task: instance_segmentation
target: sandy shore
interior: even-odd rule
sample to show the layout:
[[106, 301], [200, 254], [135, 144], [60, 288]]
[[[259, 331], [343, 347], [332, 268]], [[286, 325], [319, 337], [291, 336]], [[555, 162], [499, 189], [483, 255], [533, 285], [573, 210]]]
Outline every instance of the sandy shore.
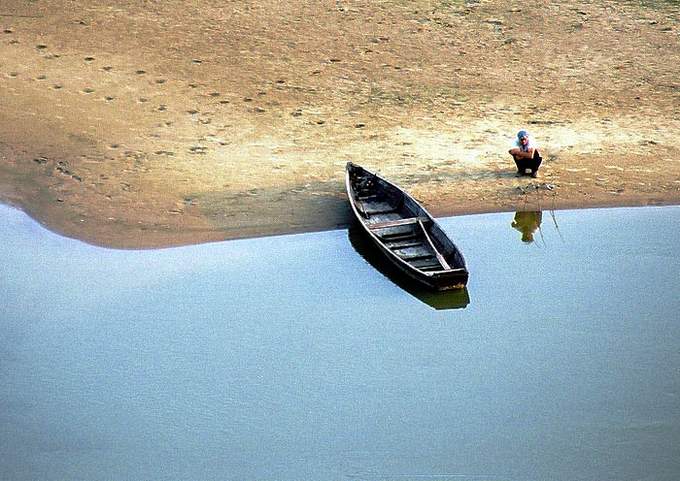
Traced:
[[[76, 2], [64, 0], [25, 2], [10, 0], [0, 6], [0, 200], [20, 207], [54, 231], [100, 245], [127, 248], [166, 246], [244, 237], [346, 227], [350, 217], [343, 186], [344, 165], [349, 160], [375, 170], [407, 189], [437, 216], [495, 211], [680, 203], [680, 6], [671, 2], [602, 2], [400, 1], [248, 2], [110, 1]], [[528, 128], [542, 147], [545, 160], [538, 179], [516, 179], [507, 148], [518, 128]]]

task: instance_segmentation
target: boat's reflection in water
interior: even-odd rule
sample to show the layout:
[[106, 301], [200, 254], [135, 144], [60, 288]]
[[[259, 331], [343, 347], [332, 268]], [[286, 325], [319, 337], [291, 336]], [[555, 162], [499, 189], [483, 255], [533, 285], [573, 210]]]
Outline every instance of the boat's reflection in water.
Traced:
[[470, 300], [467, 288], [439, 292], [429, 290], [412, 280], [385, 258], [384, 254], [374, 245], [369, 237], [358, 223], [354, 221], [348, 229], [348, 238], [353, 247], [367, 262], [388, 279], [401, 288], [424, 303], [437, 310], [454, 309], [464, 308], [469, 304]]

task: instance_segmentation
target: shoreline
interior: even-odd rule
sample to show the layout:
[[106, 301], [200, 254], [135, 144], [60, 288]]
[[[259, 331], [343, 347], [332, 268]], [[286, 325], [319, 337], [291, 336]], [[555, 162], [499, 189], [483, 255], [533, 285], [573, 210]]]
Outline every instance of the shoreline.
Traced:
[[[166, 232], [151, 232], [145, 231], [133, 232], [129, 231], [112, 243], [111, 237], [94, 235], [85, 228], [75, 233], [63, 232], [18, 206], [5, 202], [1, 203], [6, 206], [20, 211], [49, 231], [61, 236], [76, 240], [96, 247], [120, 250], [148, 250], [169, 248], [215, 242], [222, 242], [232, 240], [243, 240], [273, 236], [291, 235], [348, 229], [354, 221], [351, 215], [346, 225], [329, 226], [321, 224], [297, 230], [291, 230], [285, 228], [253, 231], [248, 235], [225, 236], [222, 232], [210, 231], [201, 233], [191, 232], [170, 233]], [[525, 211], [552, 211], [600, 209], [636, 208], [655, 207], [667, 207], [680, 206], [680, 201], [670, 198], [668, 202], [660, 201], [640, 201], [582, 204], [559, 203], [541, 208], [537, 203], [525, 204], [521, 208], [500, 210], [477, 208], [457, 209], [451, 212], [434, 208], [431, 212], [436, 219], [450, 217], [507, 213]]]

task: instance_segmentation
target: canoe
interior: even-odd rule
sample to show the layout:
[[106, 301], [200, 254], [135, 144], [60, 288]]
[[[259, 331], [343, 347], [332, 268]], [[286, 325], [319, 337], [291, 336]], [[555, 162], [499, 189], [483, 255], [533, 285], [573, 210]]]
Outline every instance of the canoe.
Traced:
[[346, 167], [346, 188], [349, 201], [356, 218], [376, 247], [402, 272], [412, 279], [427, 287], [438, 291], [464, 288], [468, 280], [468, 272], [463, 255], [430, 214], [412, 197], [396, 185], [369, 171], [349, 161]]

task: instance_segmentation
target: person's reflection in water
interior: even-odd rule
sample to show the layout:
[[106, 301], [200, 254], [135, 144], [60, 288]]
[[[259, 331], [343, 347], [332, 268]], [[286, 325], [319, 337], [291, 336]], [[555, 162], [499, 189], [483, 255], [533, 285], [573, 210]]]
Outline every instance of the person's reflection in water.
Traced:
[[526, 243], [530, 243], [534, 241], [534, 232], [540, 227], [542, 218], [542, 211], [521, 211], [515, 213], [515, 216], [511, 226], [523, 234], [521, 240]]

